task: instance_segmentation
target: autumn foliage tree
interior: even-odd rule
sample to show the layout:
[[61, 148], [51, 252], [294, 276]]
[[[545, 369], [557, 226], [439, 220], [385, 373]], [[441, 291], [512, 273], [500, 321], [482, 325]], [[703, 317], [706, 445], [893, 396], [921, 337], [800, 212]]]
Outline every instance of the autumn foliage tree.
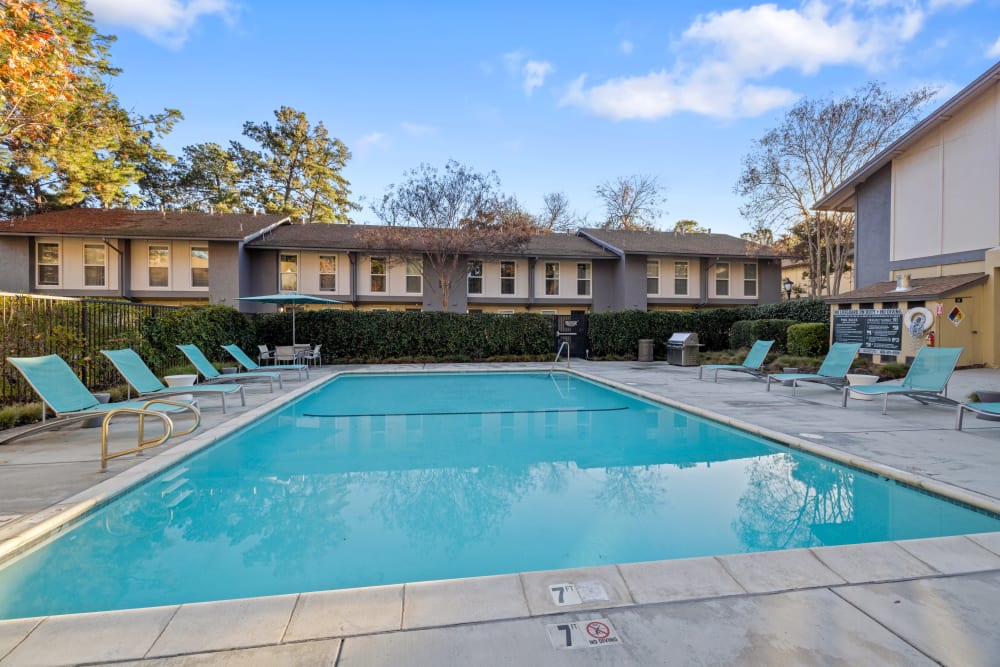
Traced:
[[399, 258], [420, 258], [424, 288], [438, 295], [441, 310], [448, 310], [455, 286], [467, 277], [467, 259], [488, 257], [517, 248], [529, 240], [536, 230], [533, 217], [523, 212], [514, 199], [501, 193], [499, 179], [495, 173], [483, 174], [452, 160], [440, 171], [426, 164], [408, 172], [403, 183], [390, 185], [385, 196], [371, 208], [382, 225], [366, 228], [363, 243], [372, 251], [391, 251]]

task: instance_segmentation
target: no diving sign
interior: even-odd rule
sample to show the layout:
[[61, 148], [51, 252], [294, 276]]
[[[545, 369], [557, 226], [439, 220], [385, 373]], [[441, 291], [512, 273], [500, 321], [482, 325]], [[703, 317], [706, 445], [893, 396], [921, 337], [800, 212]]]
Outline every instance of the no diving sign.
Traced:
[[621, 644], [621, 639], [607, 618], [593, 620], [546, 625], [546, 629], [553, 646], [558, 649], [566, 649], [589, 648]]

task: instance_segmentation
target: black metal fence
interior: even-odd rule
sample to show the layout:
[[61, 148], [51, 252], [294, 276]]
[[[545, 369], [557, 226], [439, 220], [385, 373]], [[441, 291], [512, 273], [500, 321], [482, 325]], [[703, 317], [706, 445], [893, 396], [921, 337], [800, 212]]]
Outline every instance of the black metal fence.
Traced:
[[589, 319], [586, 313], [577, 312], [570, 315], [552, 315], [550, 320], [554, 336], [553, 353], [557, 350], [559, 345], [564, 341], [569, 343], [570, 352], [573, 357], [589, 357], [590, 346], [589, 337]]
[[[0, 293], [0, 356], [4, 358], [58, 354], [70, 365], [88, 388], [95, 391], [122, 384], [121, 378], [99, 351], [136, 345], [140, 342], [140, 322], [176, 307], [92, 299], [83, 299]], [[0, 374], [0, 404], [38, 401], [37, 397], [13, 366], [4, 362]]]

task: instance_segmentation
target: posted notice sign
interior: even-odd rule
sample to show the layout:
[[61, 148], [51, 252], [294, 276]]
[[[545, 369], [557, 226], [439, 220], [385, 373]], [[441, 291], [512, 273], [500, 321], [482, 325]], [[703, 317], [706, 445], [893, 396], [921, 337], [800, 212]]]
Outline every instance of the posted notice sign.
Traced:
[[847, 309], [834, 311], [833, 326], [833, 342], [860, 343], [860, 353], [897, 356], [902, 351], [903, 312], [899, 309]]

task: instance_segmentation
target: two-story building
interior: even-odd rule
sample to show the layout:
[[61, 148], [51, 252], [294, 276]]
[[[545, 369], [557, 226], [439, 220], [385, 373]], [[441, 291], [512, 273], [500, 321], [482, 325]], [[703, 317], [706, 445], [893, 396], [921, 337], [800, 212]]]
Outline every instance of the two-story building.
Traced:
[[[996, 64], [909, 130], [815, 205], [816, 209], [855, 212], [855, 290], [827, 300], [836, 308], [903, 309], [926, 308], [936, 320], [927, 327], [935, 333], [936, 345], [965, 348], [959, 364], [1000, 366], [1000, 119], [1000, 63]], [[905, 332], [901, 357], [912, 356], [923, 341], [909, 340]]]
[[525, 311], [564, 315], [609, 310], [706, 307], [766, 303], [780, 301], [780, 256], [771, 250], [724, 234], [687, 234], [584, 229], [575, 234], [541, 233], [520, 246], [479, 256], [473, 251], [455, 258], [459, 279], [450, 281], [445, 304], [439, 280], [428, 268], [428, 255], [409, 256], [394, 247], [374, 247], [367, 226], [292, 223], [288, 218], [270, 215], [230, 215], [181, 212], [75, 209], [0, 222], [0, 291], [70, 296], [115, 297], [170, 304], [229, 304], [246, 311], [271, 310], [274, 305], [239, 302], [236, 298], [283, 292], [301, 292], [343, 301], [341, 308], [513, 313]]

